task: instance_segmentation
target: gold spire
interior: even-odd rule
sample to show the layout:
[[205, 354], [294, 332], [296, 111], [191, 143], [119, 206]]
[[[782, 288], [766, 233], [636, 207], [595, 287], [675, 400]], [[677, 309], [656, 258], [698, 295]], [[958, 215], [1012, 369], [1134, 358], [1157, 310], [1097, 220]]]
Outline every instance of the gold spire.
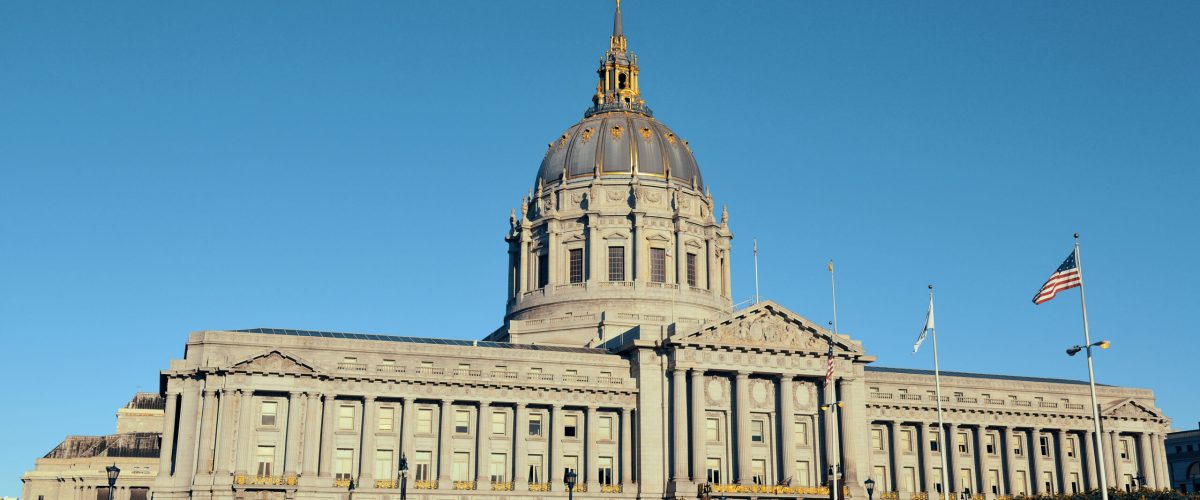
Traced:
[[616, 8], [614, 16], [613, 32], [610, 38], [610, 47], [601, 60], [598, 72], [599, 79], [593, 99], [593, 105], [584, 116], [611, 111], [632, 111], [651, 114], [640, 94], [638, 83], [638, 69], [636, 56], [627, 48], [627, 40], [623, 32], [623, 19], [620, 0], [616, 0]]

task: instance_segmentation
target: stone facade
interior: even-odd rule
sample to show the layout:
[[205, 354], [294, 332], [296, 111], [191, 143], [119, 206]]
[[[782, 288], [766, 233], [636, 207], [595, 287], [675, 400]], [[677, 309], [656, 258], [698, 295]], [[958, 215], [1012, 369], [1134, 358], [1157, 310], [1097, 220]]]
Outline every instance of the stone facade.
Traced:
[[1192, 430], [1171, 433], [1167, 435], [1165, 443], [1171, 485], [1179, 491], [1191, 493], [1200, 493], [1200, 427]]

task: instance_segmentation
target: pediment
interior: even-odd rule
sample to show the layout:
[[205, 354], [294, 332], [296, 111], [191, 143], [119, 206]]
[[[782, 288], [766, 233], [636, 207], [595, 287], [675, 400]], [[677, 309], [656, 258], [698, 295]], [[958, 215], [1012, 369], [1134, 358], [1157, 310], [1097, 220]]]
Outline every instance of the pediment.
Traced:
[[654, 233], [647, 236], [646, 239], [652, 241], [667, 242], [671, 241], [669, 238], [662, 234], [658, 233]]
[[296, 357], [277, 350], [271, 350], [233, 364], [231, 369], [251, 372], [270, 373], [314, 373], [318, 371], [314, 366]]
[[1115, 402], [1102, 409], [1100, 413], [1104, 417], [1159, 420], [1164, 417], [1158, 410], [1151, 406], [1132, 398], [1125, 398], [1125, 399]]
[[563, 242], [567, 242], [584, 241], [585, 239], [583, 235], [579, 234], [575, 234], [564, 238]]
[[704, 248], [703, 247], [703, 245], [699, 242], [693, 239], [689, 239], [684, 242], [684, 245], [690, 247], [700, 249]]
[[697, 330], [676, 334], [670, 341], [679, 344], [706, 344], [726, 346], [740, 346], [826, 353], [832, 338], [835, 354], [853, 357], [862, 356], [864, 352], [859, 344], [841, 335], [834, 336], [831, 332], [771, 301], [765, 301], [757, 305], [736, 312], [730, 317], [705, 324]]
[[616, 239], [628, 239], [629, 237], [627, 233], [617, 231], [615, 232], [611, 232], [604, 235], [602, 239], [607, 239], [611, 240]]

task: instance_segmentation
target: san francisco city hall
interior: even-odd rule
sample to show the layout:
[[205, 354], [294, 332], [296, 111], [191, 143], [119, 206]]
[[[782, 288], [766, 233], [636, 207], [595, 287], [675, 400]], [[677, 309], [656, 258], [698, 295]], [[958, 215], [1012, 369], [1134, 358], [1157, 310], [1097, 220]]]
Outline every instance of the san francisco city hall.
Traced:
[[[696, 498], [703, 484], [728, 498], [827, 498], [831, 463], [840, 466], [849, 498], [867, 498], [863, 482], [872, 478], [879, 499], [925, 500], [944, 490], [989, 499], [1020, 494], [1080, 491], [1098, 487], [1097, 455], [1103, 451], [1110, 485], [1168, 487], [1163, 441], [1169, 425], [1148, 389], [1100, 386], [1103, 448], [1095, 448], [1087, 383], [1066, 380], [944, 372], [945, 442], [939, 442], [932, 372], [878, 367], [861, 342], [832, 332], [773, 301], [735, 309], [731, 300], [731, 230], [728, 212], [717, 207], [686, 140], [656, 119], [640, 94], [638, 58], [628, 49], [619, 6], [591, 105], [582, 119], [549, 142], [532, 188], [509, 218], [506, 313], [502, 327], [476, 341], [271, 329], [193, 332], [182, 356], [161, 372], [160, 394], [140, 395], [118, 414], [117, 436], [68, 438], [25, 476], [25, 500], [89, 500], [107, 495], [102, 467], [111, 461], [126, 464], [116, 499], [397, 499], [401, 491], [399, 464], [405, 458], [407, 495], [413, 499], [566, 498], [565, 470], [577, 471], [576, 498]], [[831, 388], [825, 380], [829, 344], [835, 357]], [[947, 454], [949, 485], [941, 485], [942, 453]]]

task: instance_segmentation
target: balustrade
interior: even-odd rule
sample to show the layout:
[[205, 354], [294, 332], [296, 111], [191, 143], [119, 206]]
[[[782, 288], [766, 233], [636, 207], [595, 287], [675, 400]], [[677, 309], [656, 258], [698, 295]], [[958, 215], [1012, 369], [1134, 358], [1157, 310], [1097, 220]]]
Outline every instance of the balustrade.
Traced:
[[438, 487], [438, 480], [418, 480], [414, 482], [414, 488], [420, 490], [436, 490]]
[[342, 362], [337, 364], [337, 369], [341, 371], [348, 371], [365, 372], [367, 369], [367, 365], [363, 363], [350, 363]]
[[514, 482], [495, 481], [491, 481], [491, 491], [513, 491]]
[[547, 492], [551, 491], [551, 483], [529, 483], [529, 491], [534, 492]]
[[468, 480], [469, 481], [453, 481], [453, 490], [476, 490], [476, 482]]

